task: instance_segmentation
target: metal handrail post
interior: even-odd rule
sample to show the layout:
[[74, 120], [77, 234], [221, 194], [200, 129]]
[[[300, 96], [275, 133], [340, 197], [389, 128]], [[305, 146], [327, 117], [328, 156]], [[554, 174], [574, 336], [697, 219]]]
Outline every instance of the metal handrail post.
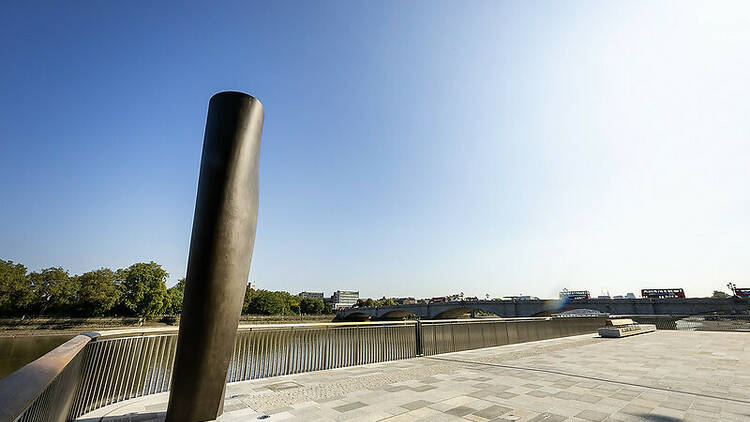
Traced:
[[424, 355], [423, 348], [423, 341], [422, 334], [423, 336], [422, 326], [422, 322], [419, 320], [417, 320], [415, 326], [415, 332], [416, 352], [416, 356], [420, 357]]

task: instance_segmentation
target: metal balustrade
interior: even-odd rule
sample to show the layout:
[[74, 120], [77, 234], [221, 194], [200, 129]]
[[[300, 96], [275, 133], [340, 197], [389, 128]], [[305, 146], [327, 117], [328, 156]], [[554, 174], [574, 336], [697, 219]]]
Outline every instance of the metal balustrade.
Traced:
[[425, 321], [421, 323], [421, 333], [422, 351], [425, 356], [488, 347], [556, 338], [593, 332], [599, 327], [603, 325], [604, 317], [583, 317], [512, 319], [502, 320], [471, 320]]
[[283, 375], [416, 357], [415, 323], [389, 324], [357, 324], [345, 326], [328, 325], [322, 326], [258, 327], [248, 331], [239, 331], [227, 377], [227, 382], [232, 382]]
[[[454, 320], [240, 326], [227, 376], [227, 382], [233, 382], [379, 362], [479, 348], [532, 341], [593, 332], [605, 322], [603, 317]], [[79, 340], [78, 349], [56, 374], [35, 391], [21, 410], [16, 410], [8, 420], [25, 422], [70, 420], [107, 405], [142, 396], [167, 391], [170, 386], [177, 341], [177, 328], [167, 332], [149, 334], [147, 329], [133, 337], [133, 330], [112, 331]], [[9, 388], [5, 379], [0, 381], [0, 406], [3, 402], [2, 394]], [[26, 367], [43, 365], [46, 355]]]
[[81, 376], [81, 381], [78, 393], [71, 409], [71, 418], [76, 417], [101, 407], [121, 401], [145, 395], [167, 391], [171, 378], [171, 369], [175, 354], [177, 334], [171, 334], [107, 339], [96, 341], [89, 344], [84, 352], [85, 361]]

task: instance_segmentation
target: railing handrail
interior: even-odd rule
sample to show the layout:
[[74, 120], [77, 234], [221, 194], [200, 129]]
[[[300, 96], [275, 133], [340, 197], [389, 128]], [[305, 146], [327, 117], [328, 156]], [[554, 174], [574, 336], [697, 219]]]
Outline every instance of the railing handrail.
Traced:
[[[541, 321], [550, 319], [556, 317], [549, 316], [545, 317], [515, 317], [505, 318], [501, 317], [491, 318], [465, 319], [448, 319], [416, 320], [392, 321], [356, 321], [301, 323], [251, 324], [240, 324], [237, 331], [244, 331], [266, 329], [282, 329], [316, 327], [347, 327], [351, 326], [410, 325], [420, 323], [425, 324], [448, 323], [467, 323], [507, 321], [511, 322], [516, 321]], [[173, 327], [146, 327], [105, 330], [97, 332], [100, 339], [127, 337], [134, 337], [177, 333], [179, 329], [178, 325]], [[574, 317], [601, 317], [601, 315], [577, 315]]]
[[685, 318], [693, 316], [704, 316], [701, 314], [694, 315], [688, 314], [611, 314], [610, 317], [613, 318], [625, 318], [629, 317], [652, 318], [663, 318], [667, 319], [672, 318]]
[[[285, 323], [271, 324], [240, 324], [237, 331], [247, 331], [261, 329], [284, 329], [289, 328], [320, 327], [326, 326], [335, 327], [340, 327], [357, 325], [361, 325], [365, 326], [370, 325], [412, 325], [416, 323], [416, 320], [408, 320], [404, 321], [371, 321], [349, 322], [302, 323], [297, 323], [289, 324]], [[178, 333], [179, 327], [176, 326], [172, 327], [144, 327], [97, 331], [100, 339], [128, 337], [136, 337], [152, 335]]]
[[423, 320], [418, 321], [422, 324], [446, 324], [469, 323], [479, 323], [502, 322], [514, 322], [537, 321], [543, 321], [553, 319], [552, 317], [516, 317], [512, 318], [487, 318], [465, 319], [445, 319]]
[[11, 421], [24, 412], [44, 391], [67, 366], [84, 348], [87, 344], [98, 336], [96, 333], [83, 333], [76, 336], [42, 356], [8, 375], [0, 380], [0, 421]]

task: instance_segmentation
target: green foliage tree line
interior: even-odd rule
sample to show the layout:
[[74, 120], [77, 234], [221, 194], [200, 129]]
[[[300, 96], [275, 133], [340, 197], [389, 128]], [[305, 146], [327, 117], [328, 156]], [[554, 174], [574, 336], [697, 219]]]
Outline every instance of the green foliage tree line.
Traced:
[[255, 290], [247, 286], [243, 306], [243, 314], [270, 315], [297, 315], [304, 314], [308, 315], [317, 314], [332, 313], [331, 305], [326, 305], [322, 300], [313, 298], [303, 298], [292, 295], [284, 291], [270, 291], [261, 289]]
[[354, 306], [357, 307], [390, 306], [394, 306], [397, 304], [393, 299], [384, 297], [380, 299], [374, 299], [370, 298], [364, 299], [358, 299]]
[[[165, 287], [169, 274], [156, 262], [136, 263], [129, 267], [115, 270], [102, 268], [77, 275], [71, 275], [61, 267], [53, 267], [30, 273], [24, 265], [8, 260], [0, 260], [0, 316], [136, 316], [175, 315], [181, 312], [185, 286], [184, 278], [171, 288]], [[300, 298], [285, 292], [274, 292], [247, 288], [243, 313], [270, 315], [315, 314], [330, 312], [319, 299]]]

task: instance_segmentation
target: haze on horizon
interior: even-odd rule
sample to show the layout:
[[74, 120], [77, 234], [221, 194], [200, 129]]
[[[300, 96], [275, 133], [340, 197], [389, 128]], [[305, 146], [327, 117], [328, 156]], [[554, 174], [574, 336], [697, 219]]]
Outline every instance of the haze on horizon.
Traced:
[[229, 2], [218, 4], [119, 3], [94, 1], [47, 5], [8, 3], [0, 20], [0, 128], [0, 198], [0, 258], [23, 263], [33, 270], [60, 265], [74, 273], [152, 260], [164, 265], [174, 282], [185, 273], [207, 101], [215, 91], [240, 90], [260, 98], [266, 112], [261, 159], [260, 216], [250, 277], [262, 288], [292, 292], [357, 289], [365, 296], [435, 296], [463, 292], [468, 296], [525, 294], [553, 298], [562, 287], [620, 294], [650, 287], [684, 287], [689, 296], [706, 296], [732, 282], [750, 286], [750, 118], [750, 6], [745, 2], [591, 2]]

